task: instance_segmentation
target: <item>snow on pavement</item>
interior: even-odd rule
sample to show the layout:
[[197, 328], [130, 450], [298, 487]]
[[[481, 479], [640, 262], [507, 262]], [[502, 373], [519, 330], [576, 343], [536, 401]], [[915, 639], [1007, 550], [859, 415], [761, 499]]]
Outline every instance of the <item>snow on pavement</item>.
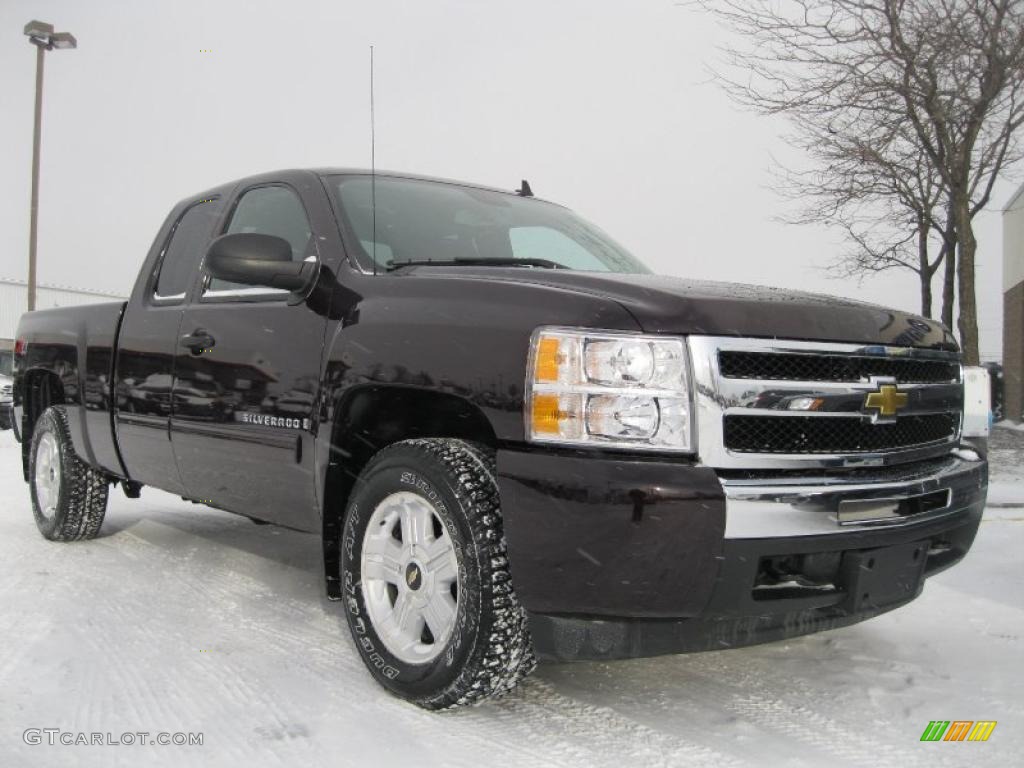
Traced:
[[990, 440], [991, 450], [990, 462], [991, 472], [989, 495], [989, 505], [996, 507], [1009, 507], [1024, 506], [1024, 427], [1012, 427], [999, 426], [993, 432]]
[[[769, 645], [711, 653], [618, 662], [543, 666], [512, 696], [468, 710], [431, 715], [388, 695], [369, 679], [350, 641], [340, 606], [323, 597], [318, 539], [190, 504], [149, 488], [134, 502], [114, 490], [100, 539], [66, 545], [45, 541], [35, 528], [13, 436], [4, 431], [0, 443], [0, 766], [228, 765], [531, 766], [765, 766], [919, 766], [1008, 765], [1024, 751], [1024, 606], [1020, 552], [1024, 549], [1024, 507], [989, 508], [972, 552], [962, 564], [930, 580], [919, 600], [902, 609], [855, 626]], [[56, 728], [72, 732], [203, 732], [203, 746], [28, 746], [21, 737], [26, 728]], [[920, 743], [928, 721], [997, 719], [998, 725], [987, 743]], [[1016, 494], [1024, 479], [1024, 436], [998, 429], [994, 479]]]

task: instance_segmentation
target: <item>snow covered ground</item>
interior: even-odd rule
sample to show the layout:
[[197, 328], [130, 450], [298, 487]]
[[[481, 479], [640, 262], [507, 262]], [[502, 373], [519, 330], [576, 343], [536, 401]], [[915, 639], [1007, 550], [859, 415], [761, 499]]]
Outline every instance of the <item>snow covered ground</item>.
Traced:
[[[1024, 468], [1024, 434], [997, 429], [994, 465], [1002, 507], [990, 507], [971, 554], [961, 565], [929, 581], [921, 598], [906, 608], [853, 627], [760, 647], [657, 659], [541, 667], [521, 690], [501, 701], [454, 713], [429, 714], [388, 696], [371, 681], [352, 647], [340, 608], [323, 597], [317, 539], [196, 506], [147, 488], [136, 502], [115, 491], [100, 539], [63, 545], [46, 541], [36, 532], [12, 434], [0, 432], [0, 766], [170, 765], [568, 766], [841, 766], [949, 766], [1018, 764], [1024, 747], [1024, 505]], [[31, 727], [90, 733], [203, 732], [203, 746], [143, 745], [94, 746], [27, 745], [22, 733]], [[918, 740], [930, 720], [998, 720], [988, 743], [922, 743]]]

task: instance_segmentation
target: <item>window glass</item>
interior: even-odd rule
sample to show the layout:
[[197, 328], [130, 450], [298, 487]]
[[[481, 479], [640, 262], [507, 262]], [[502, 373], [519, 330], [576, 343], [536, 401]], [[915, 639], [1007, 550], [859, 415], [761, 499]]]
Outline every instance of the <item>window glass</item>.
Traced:
[[647, 273], [648, 269], [602, 231], [565, 208], [533, 198], [457, 184], [391, 177], [339, 176], [333, 185], [342, 214], [347, 243], [365, 269], [373, 268], [374, 258], [378, 268], [389, 269], [407, 261], [504, 265], [555, 266], [576, 270]]
[[218, 207], [214, 199], [197, 203], [188, 208], [180, 218], [175, 226], [160, 263], [155, 293], [157, 297], [183, 299], [201, 261], [216, 218]]
[[[225, 234], [240, 233], [254, 233], [272, 235], [283, 238], [291, 244], [292, 258], [297, 261], [313, 260], [317, 257], [311, 227], [301, 202], [293, 191], [284, 186], [267, 186], [253, 189], [245, 193], [236, 206]], [[241, 291], [248, 293], [288, 293], [281, 290], [234, 283], [211, 277], [208, 292]]]
[[0, 374], [10, 377], [13, 377], [13, 356], [11, 352], [5, 351], [0, 351]]
[[578, 243], [556, 229], [542, 226], [530, 226], [509, 228], [509, 236], [514, 257], [518, 259], [547, 259], [558, 263], [571, 269], [586, 271], [601, 271], [606, 269], [598, 257]]

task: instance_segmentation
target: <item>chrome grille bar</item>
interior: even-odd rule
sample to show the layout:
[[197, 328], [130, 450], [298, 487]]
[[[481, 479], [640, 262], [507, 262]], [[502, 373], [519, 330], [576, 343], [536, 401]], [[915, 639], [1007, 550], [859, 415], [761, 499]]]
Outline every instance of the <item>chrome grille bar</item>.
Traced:
[[[943, 455], [959, 440], [963, 399], [962, 371], [957, 353], [912, 348], [726, 337], [690, 336], [689, 341], [694, 380], [700, 456], [704, 464], [722, 468], [789, 468], [883, 466]], [[774, 378], [752, 379], [735, 376], [739, 369], [733, 366], [728, 377], [722, 373], [721, 360], [739, 353], [749, 360], [778, 356], [763, 367]], [[866, 407], [866, 396], [884, 386], [896, 388], [901, 406], [894, 415]], [[877, 375], [871, 371], [891, 371], [908, 379], [933, 377], [935, 381], [901, 382], [897, 376]], [[827, 380], [799, 380], [808, 371], [823, 378], [822, 371], [833, 377]], [[756, 440], [737, 443], [737, 436], [756, 434]], [[835, 380], [835, 372], [844, 372], [852, 381]], [[785, 365], [799, 358], [799, 363], [791, 373]], [[772, 442], [778, 432], [778, 446]]]

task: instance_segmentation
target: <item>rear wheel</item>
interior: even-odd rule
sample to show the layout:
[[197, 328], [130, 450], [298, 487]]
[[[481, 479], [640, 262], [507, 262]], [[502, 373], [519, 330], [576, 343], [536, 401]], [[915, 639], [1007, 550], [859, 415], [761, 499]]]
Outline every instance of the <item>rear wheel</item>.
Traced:
[[94, 538], [98, 534], [104, 518], [107, 502], [109, 482], [106, 476], [85, 464], [75, 455], [71, 441], [66, 412], [62, 406], [52, 406], [44, 412], [35, 425], [30, 450], [30, 490], [35, 521], [42, 535], [51, 540], [68, 541]]
[[424, 439], [401, 442], [378, 453], [364, 469], [352, 494], [342, 538], [342, 571], [347, 619], [360, 654], [375, 678], [390, 691], [423, 707], [437, 709], [472, 703], [510, 690], [536, 666], [524, 611], [515, 597], [508, 568], [492, 455], [487, 449], [461, 440]]

